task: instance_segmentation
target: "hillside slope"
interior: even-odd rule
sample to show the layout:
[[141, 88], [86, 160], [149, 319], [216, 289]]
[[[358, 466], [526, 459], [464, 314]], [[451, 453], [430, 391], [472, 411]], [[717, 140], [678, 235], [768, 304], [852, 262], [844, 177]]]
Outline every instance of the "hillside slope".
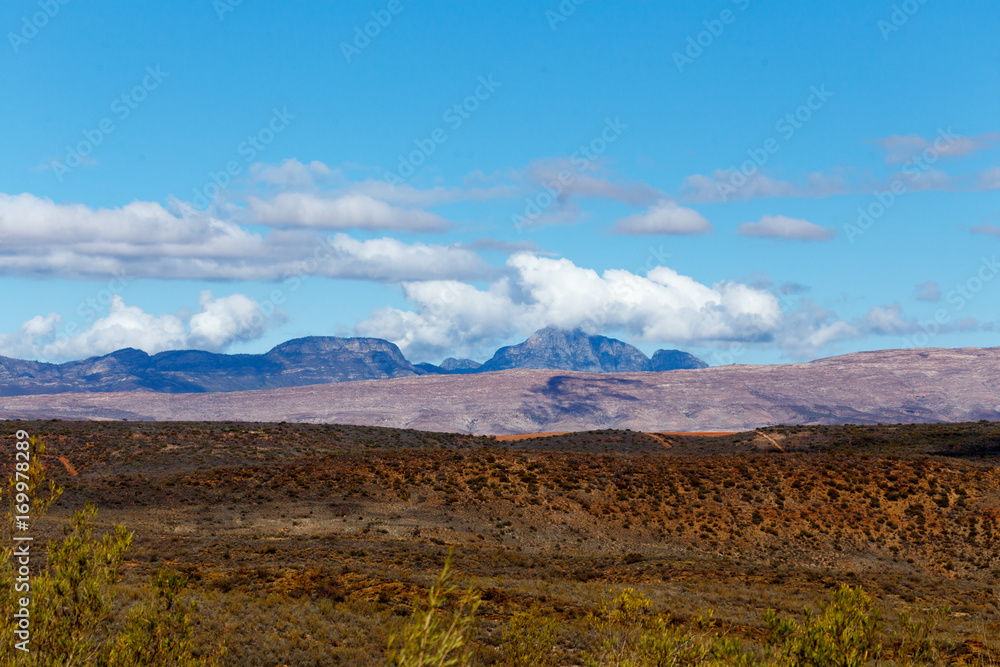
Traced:
[[744, 430], [770, 424], [901, 423], [952, 421], [1000, 420], [1000, 348], [898, 350], [857, 353], [800, 364], [764, 366], [733, 366], [663, 372], [589, 374], [544, 370], [515, 370], [470, 375], [436, 375], [255, 391], [189, 395], [142, 392], [70, 394], [0, 398], [0, 417], [161, 420], [215, 420], [331, 422], [483, 434], [499, 434], [612, 428], [655, 431]]

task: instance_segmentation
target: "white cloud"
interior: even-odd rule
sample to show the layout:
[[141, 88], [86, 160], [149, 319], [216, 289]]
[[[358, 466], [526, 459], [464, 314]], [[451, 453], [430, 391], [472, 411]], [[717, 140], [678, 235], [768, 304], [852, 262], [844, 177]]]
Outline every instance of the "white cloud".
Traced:
[[440, 280], [455, 276], [485, 276], [493, 271], [478, 254], [457, 245], [444, 246], [439, 244], [405, 243], [392, 238], [384, 238], [359, 241], [345, 234], [336, 234], [330, 243], [333, 259], [329, 262], [336, 266], [337, 276], [386, 282], [396, 282], [411, 279], [406, 276], [417, 276], [421, 280]]
[[167, 350], [196, 349], [220, 352], [236, 341], [253, 340], [263, 335], [267, 328], [281, 321], [283, 316], [279, 313], [265, 316], [257, 302], [241, 293], [217, 299], [207, 290], [200, 294], [201, 310], [187, 321], [174, 314], [152, 315], [135, 306], [128, 306], [118, 294], [112, 297], [108, 314], [95, 320], [84, 331], [60, 330], [63, 317], [54, 313], [47, 316], [37, 316], [25, 322], [15, 334], [0, 335], [0, 354], [10, 357], [58, 362], [103, 355], [124, 348], [136, 348], [151, 354]]
[[256, 339], [263, 335], [267, 327], [267, 320], [263, 315], [260, 305], [254, 300], [241, 294], [215, 299], [209, 290], [201, 291], [200, 299], [201, 311], [190, 318], [189, 326], [189, 344], [198, 349], [219, 350], [238, 340], [243, 341]]
[[115, 209], [94, 209], [78, 204], [60, 204], [28, 194], [13, 196], [0, 194], [0, 274], [107, 280], [112, 275], [125, 274], [135, 278], [249, 280], [275, 280], [303, 274], [382, 281], [454, 278], [465, 279], [488, 274], [489, 266], [475, 253], [460, 247], [418, 243], [408, 244], [392, 239], [356, 241], [341, 233], [329, 239], [307, 230], [274, 229], [266, 234], [251, 232], [236, 223], [193, 210], [174, 200], [170, 210], [154, 202], [137, 202]]
[[615, 221], [612, 231], [618, 234], [641, 235], [668, 234], [676, 235], [683, 234], [700, 234], [714, 231], [712, 225], [699, 213], [692, 209], [682, 207], [669, 200], [661, 200], [643, 213], [625, 217]]
[[757, 222], [747, 222], [740, 225], [737, 231], [738, 235], [755, 237], [813, 241], [827, 241], [833, 238], [836, 234], [834, 230], [823, 227], [802, 219], [791, 218], [779, 215], [765, 215]]
[[129, 247], [137, 254], [148, 254], [150, 249], [189, 253], [200, 248], [197, 254], [204, 255], [226, 251], [230, 254], [242, 252], [258, 247], [261, 238], [242, 229], [238, 225], [204, 215], [181, 217], [170, 213], [158, 203], [137, 201], [115, 209], [93, 209], [81, 204], [56, 204], [52, 200], [28, 194], [10, 195], [0, 193], [0, 232], [5, 238], [5, 246], [53, 241], [63, 245], [73, 243], [94, 251]]
[[417, 209], [404, 209], [395, 207], [364, 194], [351, 194], [333, 198], [327, 198], [307, 193], [285, 192], [265, 201], [256, 197], [248, 197], [248, 208], [249, 222], [275, 226], [303, 227], [332, 230], [356, 229], [377, 230], [398, 230], [432, 232], [442, 232], [451, 228], [452, 224], [437, 214]]
[[420, 209], [462, 202], [480, 202], [507, 199], [523, 199], [529, 212], [538, 209], [530, 218], [532, 225], [574, 223], [586, 218], [588, 214], [580, 209], [578, 201], [588, 199], [608, 199], [634, 206], [649, 206], [664, 196], [654, 187], [638, 181], [614, 180], [600, 161], [577, 158], [549, 158], [537, 160], [520, 169], [509, 169], [488, 175], [477, 171], [468, 175], [460, 187], [435, 186], [423, 189], [409, 183], [392, 184], [373, 178], [357, 181], [348, 181], [341, 171], [316, 161], [306, 164], [294, 159], [286, 160], [279, 165], [256, 163], [250, 169], [250, 183], [267, 190], [268, 196], [247, 196], [251, 221], [265, 224], [333, 229], [398, 229], [424, 231], [444, 231], [450, 224], [435, 214]]
[[285, 160], [278, 165], [274, 165], [266, 163], [255, 163], [250, 166], [249, 173], [252, 181], [280, 187], [313, 188], [320, 182], [335, 180], [342, 180], [342, 175], [339, 169], [333, 169], [319, 161], [312, 161], [307, 165], [294, 158]]
[[[363, 180], [348, 180], [340, 168], [332, 168], [318, 160], [305, 164], [293, 158], [285, 160], [278, 165], [260, 162], [252, 164], [249, 170], [249, 181], [252, 185], [263, 186], [273, 192], [307, 192], [330, 199], [352, 195], [364, 195], [384, 203], [399, 206], [424, 208], [467, 201], [483, 201], [516, 197], [521, 191], [513, 185], [496, 182], [497, 177], [490, 179], [477, 173], [461, 187], [435, 186], [423, 189], [407, 183], [391, 184], [384, 180], [369, 177]], [[361, 167], [356, 167], [362, 171], [371, 171]], [[353, 167], [344, 165], [349, 170]]]
[[883, 306], [877, 306], [870, 308], [863, 320], [864, 327], [863, 329], [866, 333], [882, 335], [904, 335], [915, 331], [920, 327], [915, 319], [908, 319], [903, 316], [901, 304], [896, 303]]
[[516, 333], [527, 333], [549, 325], [570, 329], [578, 327], [594, 331], [622, 330], [643, 341], [694, 345], [727, 340], [760, 340], [772, 335], [782, 315], [775, 295], [740, 284], [724, 282], [708, 287], [665, 266], [656, 267], [643, 277], [624, 270], [607, 270], [602, 274], [577, 266], [567, 259], [552, 259], [519, 253], [507, 261], [511, 274], [482, 290], [461, 282], [445, 281], [403, 284], [404, 294], [414, 307], [411, 311], [383, 307], [356, 328], [360, 334], [388, 338], [412, 355], [428, 357], [443, 353], [472, 354]]
[[484, 347], [521, 329], [520, 321], [524, 315], [517, 301], [516, 290], [508, 278], [502, 278], [485, 290], [457, 281], [433, 281], [403, 284], [402, 289], [407, 300], [415, 306], [414, 310], [406, 311], [391, 307], [376, 309], [369, 318], [357, 326], [357, 334], [384, 338], [396, 343], [411, 360], [419, 360], [445, 354], [449, 356], [478, 354], [486, 352]]

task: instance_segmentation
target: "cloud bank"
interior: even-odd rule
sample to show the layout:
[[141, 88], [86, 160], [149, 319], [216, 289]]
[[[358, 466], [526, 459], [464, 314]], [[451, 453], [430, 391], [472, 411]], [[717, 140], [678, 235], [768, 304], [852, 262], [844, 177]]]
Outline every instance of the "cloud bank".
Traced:
[[[119, 208], [95, 209], [79, 204], [61, 204], [28, 194], [13, 196], [0, 194], [0, 274], [81, 279], [103, 279], [123, 273], [137, 278], [231, 280], [277, 280], [306, 273], [331, 278], [343, 278], [390, 282], [413, 280], [480, 277], [490, 272], [489, 266], [475, 252], [455, 245], [407, 243], [390, 238], [359, 240], [340, 232], [328, 238], [311, 231], [274, 229], [266, 233], [251, 232], [235, 222], [174, 205], [171, 211], [154, 202], [135, 202]], [[376, 221], [378, 210], [392, 216], [392, 209], [365, 209], [366, 203], [359, 198], [354, 220]], [[347, 212], [353, 211], [351, 203], [341, 202]]]
[[653, 268], [644, 277], [624, 270], [611, 269], [601, 273], [577, 266], [567, 259], [553, 259], [518, 253], [506, 262], [511, 274], [482, 289], [457, 281], [433, 281], [402, 284], [403, 293], [414, 309], [381, 308], [356, 327], [359, 334], [387, 338], [415, 358], [436, 356], [443, 353], [470, 352], [519, 332], [527, 332], [550, 325], [568, 329], [579, 327], [593, 332], [620, 330], [641, 341], [670, 341], [677, 344], [698, 345], [731, 340], [763, 340], [773, 333], [782, 317], [777, 298], [769, 292], [730, 282], [707, 286], [664, 266]]
[[81, 332], [78, 327], [62, 327], [63, 317], [55, 313], [30, 319], [13, 334], [0, 335], [0, 356], [58, 362], [104, 355], [120, 349], [135, 348], [151, 354], [167, 350], [192, 349], [221, 352], [234, 343], [260, 338], [267, 329], [280, 323], [284, 316], [279, 312], [266, 315], [256, 301], [242, 294], [218, 298], [206, 290], [200, 294], [200, 310], [187, 320], [175, 314], [152, 315], [135, 306], [128, 306], [118, 294], [112, 297], [108, 314], [95, 320]]

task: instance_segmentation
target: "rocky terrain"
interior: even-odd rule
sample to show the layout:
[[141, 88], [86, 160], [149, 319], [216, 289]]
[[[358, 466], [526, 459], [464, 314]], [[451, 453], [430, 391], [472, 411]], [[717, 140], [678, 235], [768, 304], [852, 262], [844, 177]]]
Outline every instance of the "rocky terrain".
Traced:
[[523, 343], [499, 349], [492, 358], [481, 367], [481, 371], [493, 371], [520, 368], [569, 370], [593, 373], [650, 371], [650, 360], [640, 350], [621, 341], [601, 336], [588, 335], [581, 331], [567, 332], [552, 328], [546, 328], [536, 332]]
[[467, 374], [514, 368], [539, 368], [595, 372], [668, 370], [705, 367], [704, 362], [685, 352], [658, 350], [651, 362], [641, 351], [616, 339], [544, 328], [520, 345], [501, 349], [486, 365], [467, 359], [446, 358], [439, 366], [427, 363], [411, 364], [393, 342], [375, 338], [307, 337], [288, 341], [261, 355], [244, 354], [230, 355], [191, 350], [161, 352], [152, 356], [130, 347], [104, 356], [58, 364], [45, 363], [0, 357], [0, 396], [8, 396], [84, 392], [107, 392], [148, 391], [170, 393], [222, 392], [256, 390], [435, 374]]
[[344, 423], [481, 434], [504, 434], [616, 428], [649, 431], [737, 431], [773, 424], [902, 423], [953, 421], [1000, 420], [1000, 348], [897, 350], [857, 353], [800, 364], [761, 366], [743, 365], [663, 372], [607, 373], [596, 374], [524, 369], [462, 375], [429, 375], [254, 391], [176, 394], [146, 392], [84, 393], [41, 396], [0, 397], [0, 417], [141, 420], [222, 420]]

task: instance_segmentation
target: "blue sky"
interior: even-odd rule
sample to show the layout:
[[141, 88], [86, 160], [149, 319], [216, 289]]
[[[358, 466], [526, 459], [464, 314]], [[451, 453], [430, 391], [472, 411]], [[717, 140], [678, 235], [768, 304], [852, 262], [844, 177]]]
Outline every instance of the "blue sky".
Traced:
[[991, 2], [844, 2], [826, 6], [747, 0], [683, 3], [538, 2], [465, 3], [401, 0], [272, 3], [196, 0], [154, 5], [70, 0], [12, 0], [0, 9], [4, 94], [0, 99], [0, 283], [7, 298], [0, 319], [0, 355], [62, 362], [132, 346], [152, 352], [188, 347], [229, 352], [261, 352], [286, 339], [306, 335], [370, 335], [393, 340], [413, 362], [465, 355], [479, 360], [545, 325], [577, 327], [621, 338], [645, 350], [680, 347], [716, 364], [792, 362], [871, 348], [996, 346], [1000, 227], [1000, 49], [995, 38], [1000, 9]]

